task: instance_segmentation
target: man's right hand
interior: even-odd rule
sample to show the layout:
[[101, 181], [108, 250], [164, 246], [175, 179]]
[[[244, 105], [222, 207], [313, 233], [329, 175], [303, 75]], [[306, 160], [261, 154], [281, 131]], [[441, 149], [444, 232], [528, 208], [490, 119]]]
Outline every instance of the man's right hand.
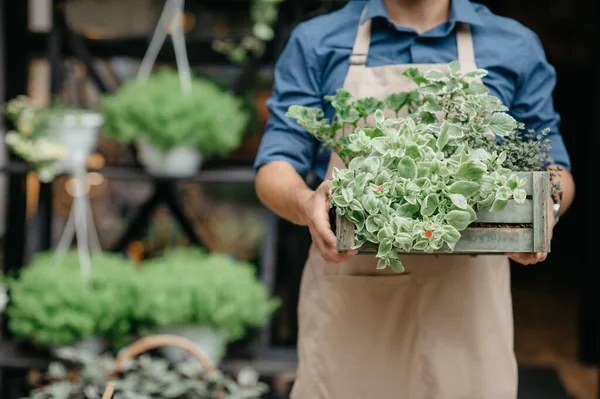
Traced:
[[352, 251], [338, 252], [336, 245], [336, 237], [331, 228], [329, 214], [330, 205], [329, 204], [329, 190], [332, 184], [328, 181], [324, 181], [311, 195], [305, 203], [304, 210], [305, 220], [308, 227], [314, 243], [319, 250], [323, 258], [330, 263], [340, 263], [345, 261], [356, 255], [358, 251]]

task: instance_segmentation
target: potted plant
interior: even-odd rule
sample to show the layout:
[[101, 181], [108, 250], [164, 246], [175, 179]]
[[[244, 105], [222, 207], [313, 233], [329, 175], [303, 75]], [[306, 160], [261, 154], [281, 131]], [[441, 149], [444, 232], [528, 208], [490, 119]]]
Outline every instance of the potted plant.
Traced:
[[106, 134], [121, 143], [136, 143], [141, 161], [150, 174], [160, 176], [186, 177], [195, 174], [204, 158], [232, 151], [240, 145], [249, 116], [241, 100], [216, 84], [204, 78], [196, 77], [192, 78], [190, 91], [182, 95], [179, 75], [175, 71], [164, 69], [150, 76], [147, 81], [139, 80], [127, 82], [114, 94], [104, 97], [101, 108], [106, 120]]
[[49, 107], [41, 107], [25, 96], [19, 96], [8, 103], [6, 107], [6, 114], [14, 123], [16, 130], [7, 133], [5, 140], [10, 149], [31, 165], [38, 173], [42, 181], [51, 181], [57, 174], [72, 171], [73, 163], [80, 159], [85, 160], [96, 147], [99, 129], [103, 121], [102, 116], [94, 111], [56, 105]]
[[[195, 352], [196, 357], [181, 363], [171, 364], [164, 359], [150, 356], [142, 353], [156, 347], [155, 343], [173, 345], [182, 341], [166, 336], [157, 336], [143, 339], [131, 345], [116, 359], [108, 355], [96, 356], [70, 348], [63, 348], [58, 351], [59, 359], [50, 364], [47, 372], [42, 374], [36, 373], [30, 382], [35, 387], [28, 398], [35, 399], [49, 399], [53, 398], [74, 399], [100, 398], [106, 387], [111, 386], [107, 390], [109, 397], [115, 399], [138, 398], [158, 399], [162, 398], [185, 399], [208, 398], [231, 399], [258, 399], [270, 390], [268, 386], [258, 380], [258, 375], [253, 369], [243, 368], [238, 374], [236, 379], [225, 376], [201, 353]], [[178, 346], [186, 350], [190, 343], [185, 340]]]
[[[269, 298], [266, 287], [257, 280], [254, 267], [248, 264], [237, 262], [227, 255], [217, 254], [208, 254], [197, 248], [181, 248], [168, 251], [160, 258], [145, 262], [139, 280], [139, 301], [135, 310], [135, 319], [145, 331], [176, 334], [194, 341], [211, 360], [217, 362], [225, 355], [226, 343], [242, 338], [247, 328], [264, 326], [268, 321], [272, 313], [278, 306], [278, 300]], [[181, 359], [181, 352], [167, 350], [163, 352], [171, 359]]]
[[127, 343], [131, 325], [131, 318], [135, 303], [135, 282], [137, 274], [134, 265], [118, 255], [106, 254], [99, 254], [92, 257], [91, 281], [87, 285], [80, 271], [78, 252], [69, 252], [57, 264], [53, 252], [39, 253], [21, 272], [17, 278], [9, 280], [11, 300], [7, 309], [9, 330], [16, 338], [27, 341], [41, 347], [52, 348], [68, 345], [78, 345], [94, 352], [102, 352], [110, 342], [114, 347], [120, 347]]
[[[327, 97], [337, 112], [332, 122], [324, 117], [321, 109], [292, 106], [287, 114], [337, 153], [347, 166], [346, 170], [334, 168], [330, 202], [336, 213], [336, 229], [339, 250], [359, 249], [363, 252], [376, 252], [379, 259], [378, 268], [390, 267], [399, 273], [404, 269], [397, 253], [441, 252], [468, 253], [549, 251], [551, 185], [549, 172], [543, 171], [549, 160], [548, 153], [549, 143], [544, 140], [547, 131], [542, 132], [539, 139], [528, 142], [523, 141], [521, 134], [523, 126], [506, 113], [507, 109], [499, 99], [488, 94], [487, 88], [475, 80], [486, 75], [484, 69], [462, 74], [460, 63], [450, 63], [449, 72], [432, 71], [422, 74], [415, 67], [404, 74], [415, 83], [415, 91], [392, 94], [383, 101], [368, 97], [352, 101], [350, 93], [341, 90], [334, 96]], [[340, 137], [336, 135], [341, 128], [350, 134]]]

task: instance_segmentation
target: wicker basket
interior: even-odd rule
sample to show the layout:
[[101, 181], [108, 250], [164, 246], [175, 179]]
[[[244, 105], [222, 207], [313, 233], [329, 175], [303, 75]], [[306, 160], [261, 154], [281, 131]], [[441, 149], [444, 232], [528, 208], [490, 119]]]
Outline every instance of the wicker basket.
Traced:
[[[170, 346], [171, 347], [177, 347], [187, 352], [196, 358], [202, 365], [206, 372], [212, 372], [216, 370], [214, 363], [198, 349], [194, 343], [187, 339], [173, 335], [154, 335], [137, 340], [121, 352], [115, 361], [115, 366], [109, 377], [115, 378], [117, 377], [123, 364], [128, 360], [132, 359], [146, 352], [157, 348]], [[108, 385], [103, 395], [102, 399], [111, 399], [113, 396], [115, 385], [112, 381]], [[219, 398], [223, 397], [223, 393], [219, 393]]]

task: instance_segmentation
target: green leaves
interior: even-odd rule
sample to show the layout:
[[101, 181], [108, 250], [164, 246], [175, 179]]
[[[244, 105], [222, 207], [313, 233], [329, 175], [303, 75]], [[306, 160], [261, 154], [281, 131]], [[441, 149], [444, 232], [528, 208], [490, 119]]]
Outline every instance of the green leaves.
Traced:
[[411, 80], [418, 85], [424, 84], [429, 82], [417, 68], [409, 68], [402, 74], [407, 77]]
[[[480, 70], [465, 73], [458, 62], [452, 62], [445, 71], [432, 70], [422, 73], [416, 68], [407, 69], [404, 75], [418, 86], [412, 91], [391, 94], [383, 102], [373, 98], [353, 100], [348, 92], [341, 90], [327, 99], [336, 112], [333, 119], [324, 118], [322, 109], [291, 108], [288, 114], [295, 118], [314, 136], [339, 154], [348, 166], [349, 173], [335, 172], [329, 201], [339, 213], [355, 224], [355, 243], [371, 242], [379, 245], [379, 267], [403, 270], [397, 258], [397, 252], [425, 251], [430, 252], [443, 248], [452, 251], [460, 237], [460, 232], [476, 219], [475, 209], [490, 207], [493, 212], [503, 210], [510, 199], [522, 205], [526, 199], [522, 181], [509, 173], [518, 166], [528, 168], [538, 165], [544, 156], [537, 157], [534, 152], [547, 146], [531, 136], [527, 144], [522, 144], [519, 130], [523, 127], [505, 112], [507, 108], [479, 81], [487, 72]], [[334, 135], [343, 124], [347, 133], [351, 127], [355, 130], [340, 139]], [[385, 116], [396, 113], [392, 119]], [[500, 144], [497, 135], [502, 137]]]
[[[29, 399], [68, 399], [99, 398], [111, 381], [115, 383], [114, 390], [114, 398], [127, 399], [138, 399], [171, 398], [175, 399], [196, 398], [257, 399], [265, 396], [269, 391], [268, 385], [260, 382], [258, 373], [253, 369], [244, 367], [238, 373], [236, 378], [227, 377], [220, 370], [208, 371], [194, 358], [171, 362], [161, 357], [144, 354], [134, 357], [122, 365], [118, 376], [111, 376], [116, 359], [110, 354], [95, 355], [84, 349], [77, 349], [70, 347], [56, 349], [57, 358], [52, 361], [47, 371], [41, 374], [35, 388], [30, 393]], [[212, 338], [204, 329], [191, 330], [191, 334], [207, 335], [207, 339]]]
[[439, 135], [436, 142], [436, 146], [438, 150], [442, 151], [448, 142], [449, 138], [449, 126], [445, 123], [442, 127]]
[[518, 188], [513, 191], [513, 196], [516, 203], [521, 205], [525, 203], [526, 197], [526, 191], [523, 189]]
[[[229, 152], [239, 147], [247, 130], [250, 113], [242, 100], [208, 79], [197, 77], [192, 78], [192, 92], [182, 96], [180, 80], [177, 71], [162, 69], [151, 75], [146, 82], [132, 80], [125, 83], [113, 94], [103, 96], [100, 108], [105, 120], [105, 134], [124, 144], [129, 144], [139, 137], [143, 137], [156, 147], [166, 150], [179, 146], [184, 146], [199, 149], [205, 157]], [[290, 111], [292, 115], [307, 121], [322, 116], [318, 109], [293, 107]]]
[[490, 210], [492, 212], [501, 212], [506, 206], [508, 201], [506, 200], [501, 199], [497, 198], [496, 201], [495, 199]]
[[449, 187], [449, 192], [455, 194], [461, 194], [465, 197], [470, 197], [474, 195], [478, 192], [480, 187], [479, 183], [470, 181], [458, 181], [454, 183]]
[[453, 204], [457, 207], [461, 209], [466, 209], [468, 205], [467, 202], [466, 197], [461, 194], [450, 194], [449, 196]]
[[421, 214], [424, 216], [430, 216], [436, 211], [439, 204], [439, 199], [437, 195], [438, 194], [429, 194], [425, 199], [422, 206], [421, 210]]
[[499, 187], [496, 193], [496, 198], [500, 200], [506, 201], [511, 198], [513, 194], [513, 190], [510, 187], [504, 186], [500, 187]]
[[517, 129], [517, 122], [510, 115], [503, 113], [495, 113], [492, 117], [489, 127], [495, 134], [501, 137], [504, 137], [508, 135], [512, 132]]
[[461, 65], [459, 61], [453, 61], [448, 65], [450, 72], [454, 75], [455, 75], [460, 71], [461, 67]]
[[471, 82], [469, 85], [469, 91], [474, 94], [481, 95], [488, 94], [489, 90], [486, 86], [480, 83], [476, 82]]
[[445, 217], [446, 221], [453, 227], [458, 230], [463, 230], [467, 228], [471, 221], [471, 215], [465, 211], [455, 210], [449, 212]]
[[418, 174], [418, 170], [417, 166], [415, 162], [412, 158], [408, 157], [403, 157], [398, 166], [398, 176], [407, 179], [413, 180], [417, 178]]
[[380, 228], [384, 226], [385, 222], [385, 218], [381, 215], [372, 214], [366, 219], [365, 226], [367, 230], [369, 233], [373, 233], [377, 232]]
[[358, 100], [353, 104], [360, 117], [365, 118], [373, 114], [378, 110], [384, 109], [384, 102], [380, 101], [373, 97], [370, 97]]
[[386, 107], [392, 110], [397, 114], [402, 108], [409, 106], [414, 106], [420, 102], [420, 97], [418, 91], [413, 91], [407, 92], [394, 93], [387, 97], [384, 102]]
[[448, 77], [448, 74], [440, 71], [434, 70], [430, 70], [432, 71], [427, 71], [424, 75], [425, 79], [426, 79], [433, 82], [438, 82], [442, 81]]
[[390, 239], [385, 239], [380, 242], [378, 250], [377, 257], [382, 258], [384, 258], [388, 256], [392, 250], [392, 240]]
[[455, 179], [476, 180], [481, 178], [485, 173], [487, 168], [485, 164], [479, 161], [475, 161], [471, 160], [460, 165], [456, 172], [454, 174]]

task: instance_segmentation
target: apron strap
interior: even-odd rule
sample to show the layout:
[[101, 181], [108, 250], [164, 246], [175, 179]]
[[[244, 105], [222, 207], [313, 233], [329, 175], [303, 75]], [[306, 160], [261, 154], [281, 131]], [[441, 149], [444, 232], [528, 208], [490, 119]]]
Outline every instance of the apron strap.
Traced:
[[370, 45], [371, 37], [372, 19], [362, 22], [367, 11], [367, 7], [366, 5], [361, 15], [357, 34], [351, 55], [350, 56], [350, 67], [359, 65], [366, 66]]
[[456, 33], [458, 56], [458, 61], [463, 65], [476, 65], [475, 60], [474, 49], [470, 25], [466, 23], [458, 23], [457, 26], [457, 35]]
[[[361, 16], [356, 38], [350, 58], [350, 67], [357, 66], [365, 66], [367, 62], [371, 39], [372, 25], [372, 19], [362, 22], [367, 10], [365, 6]], [[457, 23], [457, 32], [456, 34], [458, 57], [459, 62], [464, 65], [475, 65], [475, 59], [473, 43], [470, 24], [465, 23]]]

